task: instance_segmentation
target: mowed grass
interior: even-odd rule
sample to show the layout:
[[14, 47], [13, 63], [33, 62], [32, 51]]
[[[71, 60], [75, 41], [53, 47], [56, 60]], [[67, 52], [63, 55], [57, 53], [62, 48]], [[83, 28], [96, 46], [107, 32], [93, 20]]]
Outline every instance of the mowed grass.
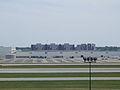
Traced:
[[[8, 65], [10, 66], [0, 66], [0, 68], [87, 68], [90, 66], [88, 65], [21, 65], [17, 66], [13, 65], [14, 66]], [[120, 65], [92, 65], [92, 68], [120, 68]]]
[[[88, 77], [89, 75], [89, 73], [0, 73], [0, 78], [24, 78], [22, 77], [26, 78], [30, 77], [28, 78], [33, 77], [35, 77], [33, 78], [38, 77]], [[94, 73], [90, 74], [93, 76], [91, 77], [120, 77], [120, 72], [113, 72], [115, 73], [111, 72], [107, 72], [101, 73], [103, 72], [96, 72], [98, 73]]]
[[[88, 88], [19, 88], [21, 89], [17, 88], [2, 88], [2, 90], [88, 90]], [[120, 90], [118, 89], [104, 89], [96, 88], [92, 88], [92, 90]]]
[[[3, 82], [5, 81], [0, 82], [0, 90], [7, 89], [11, 90], [10, 89], [14, 90], [15, 87], [15, 90], [17, 90], [17, 88], [20, 90], [20, 89], [23, 90], [22, 88], [31, 88], [31, 89], [30, 90], [32, 90], [32, 89], [33, 87], [34, 89], [33, 90], [34, 90], [35, 88], [37, 89], [41, 90], [40, 89], [44, 90], [45, 87], [45, 89], [46, 90], [47, 90], [46, 88], [48, 88], [50, 90], [56, 90], [56, 88], [60, 88], [57, 90], [65, 90], [65, 88], [68, 90], [70, 90], [71, 87], [72, 90], [76, 90], [74, 89], [78, 90], [79, 87], [79, 90], [88, 90], [88, 82], [87, 80], [83, 81], [79, 81], [80, 80], [76, 81], [12, 81], [12, 82], [10, 81], [6, 82], [8, 81]], [[92, 87], [93, 89], [91, 90], [120, 90], [120, 82], [119, 80], [113, 81], [115, 80], [110, 81], [109, 79], [109, 81], [103, 80], [104, 81], [98, 80], [100, 81], [92, 81]], [[29, 89], [25, 89], [25, 90], [29, 90]], [[70, 89], [67, 89], [68, 88]]]

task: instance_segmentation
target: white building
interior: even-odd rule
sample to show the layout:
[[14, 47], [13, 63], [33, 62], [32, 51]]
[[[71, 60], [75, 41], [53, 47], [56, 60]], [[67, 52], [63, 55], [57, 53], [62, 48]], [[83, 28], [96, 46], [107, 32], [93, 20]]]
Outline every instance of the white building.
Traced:
[[10, 47], [6, 47], [0, 46], [0, 59], [5, 59], [7, 55], [12, 55], [12, 48]]

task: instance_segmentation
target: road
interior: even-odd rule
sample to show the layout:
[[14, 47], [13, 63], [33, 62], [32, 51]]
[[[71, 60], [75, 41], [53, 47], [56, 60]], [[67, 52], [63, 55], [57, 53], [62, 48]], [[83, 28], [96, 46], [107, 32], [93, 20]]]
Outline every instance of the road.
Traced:
[[[66, 78], [68, 77], [63, 77], [61, 78], [0, 78], [0, 81], [41, 81], [45, 80], [43, 81], [57, 80], [89, 80], [89, 78], [87, 77], [72, 77]], [[120, 80], [120, 77], [92, 77], [92, 80]]]
[[[1, 68], [0, 71], [0, 73], [65, 73], [80, 72], [87, 72], [90, 70], [87, 68]], [[120, 72], [120, 68], [92, 68], [92, 72]]]

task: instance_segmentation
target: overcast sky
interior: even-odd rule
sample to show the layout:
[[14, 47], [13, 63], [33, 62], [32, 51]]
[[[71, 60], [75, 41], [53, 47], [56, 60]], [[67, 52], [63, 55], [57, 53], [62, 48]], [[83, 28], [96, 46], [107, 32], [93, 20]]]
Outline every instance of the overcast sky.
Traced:
[[41, 43], [62, 43], [67, 42], [72, 44], [87, 43], [94, 43], [98, 46], [105, 46], [107, 45], [120, 46], [120, 0], [0, 0], [0, 46], [30, 46], [30, 44]]

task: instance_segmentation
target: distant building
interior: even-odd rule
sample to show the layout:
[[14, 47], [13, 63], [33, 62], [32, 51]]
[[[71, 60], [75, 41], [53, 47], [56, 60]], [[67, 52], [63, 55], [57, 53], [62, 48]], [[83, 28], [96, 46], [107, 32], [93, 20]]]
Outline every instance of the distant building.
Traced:
[[81, 44], [81, 50], [88, 50], [88, 48], [87, 44]]
[[50, 46], [50, 50], [57, 50], [58, 47], [59, 46], [54, 43], [51, 43]]
[[64, 50], [64, 46], [61, 44], [59, 44], [57, 50]]
[[77, 45], [75, 50], [81, 50], [81, 45]]
[[31, 45], [31, 50], [35, 51], [46, 50], [69, 50], [67, 51], [72, 50], [95, 50], [96, 46], [95, 48], [95, 44], [87, 43], [89, 44], [82, 44], [76, 46], [76, 48], [74, 44], [65, 43], [63, 44], [57, 44], [53, 43], [49, 44], [45, 44], [37, 43], [38, 44]]
[[36, 46], [37, 50], [44, 50], [44, 45], [40, 44], [42, 43], [37, 43]]
[[65, 43], [63, 46], [65, 51], [66, 50], [74, 50], [75, 49], [74, 45], [70, 45], [69, 43]]
[[37, 50], [37, 49], [36, 45], [31, 45], [31, 50]]
[[39, 50], [44, 50], [45, 47], [43, 47], [45, 46], [40, 43], [35, 44], [37, 45], [31, 45], [31, 50], [36, 50], [34, 51]]
[[87, 46], [87, 50], [95, 50], [95, 44], [88, 43]]
[[12, 52], [12, 48], [10, 47], [6, 47], [0, 46], [0, 59], [5, 59], [6, 57], [10, 58], [8, 57], [13, 56]]
[[87, 51], [91, 50], [95, 50], [96, 47], [95, 44], [87, 43], [89, 44], [85, 44], [77, 45], [76, 50], [89, 50]]

